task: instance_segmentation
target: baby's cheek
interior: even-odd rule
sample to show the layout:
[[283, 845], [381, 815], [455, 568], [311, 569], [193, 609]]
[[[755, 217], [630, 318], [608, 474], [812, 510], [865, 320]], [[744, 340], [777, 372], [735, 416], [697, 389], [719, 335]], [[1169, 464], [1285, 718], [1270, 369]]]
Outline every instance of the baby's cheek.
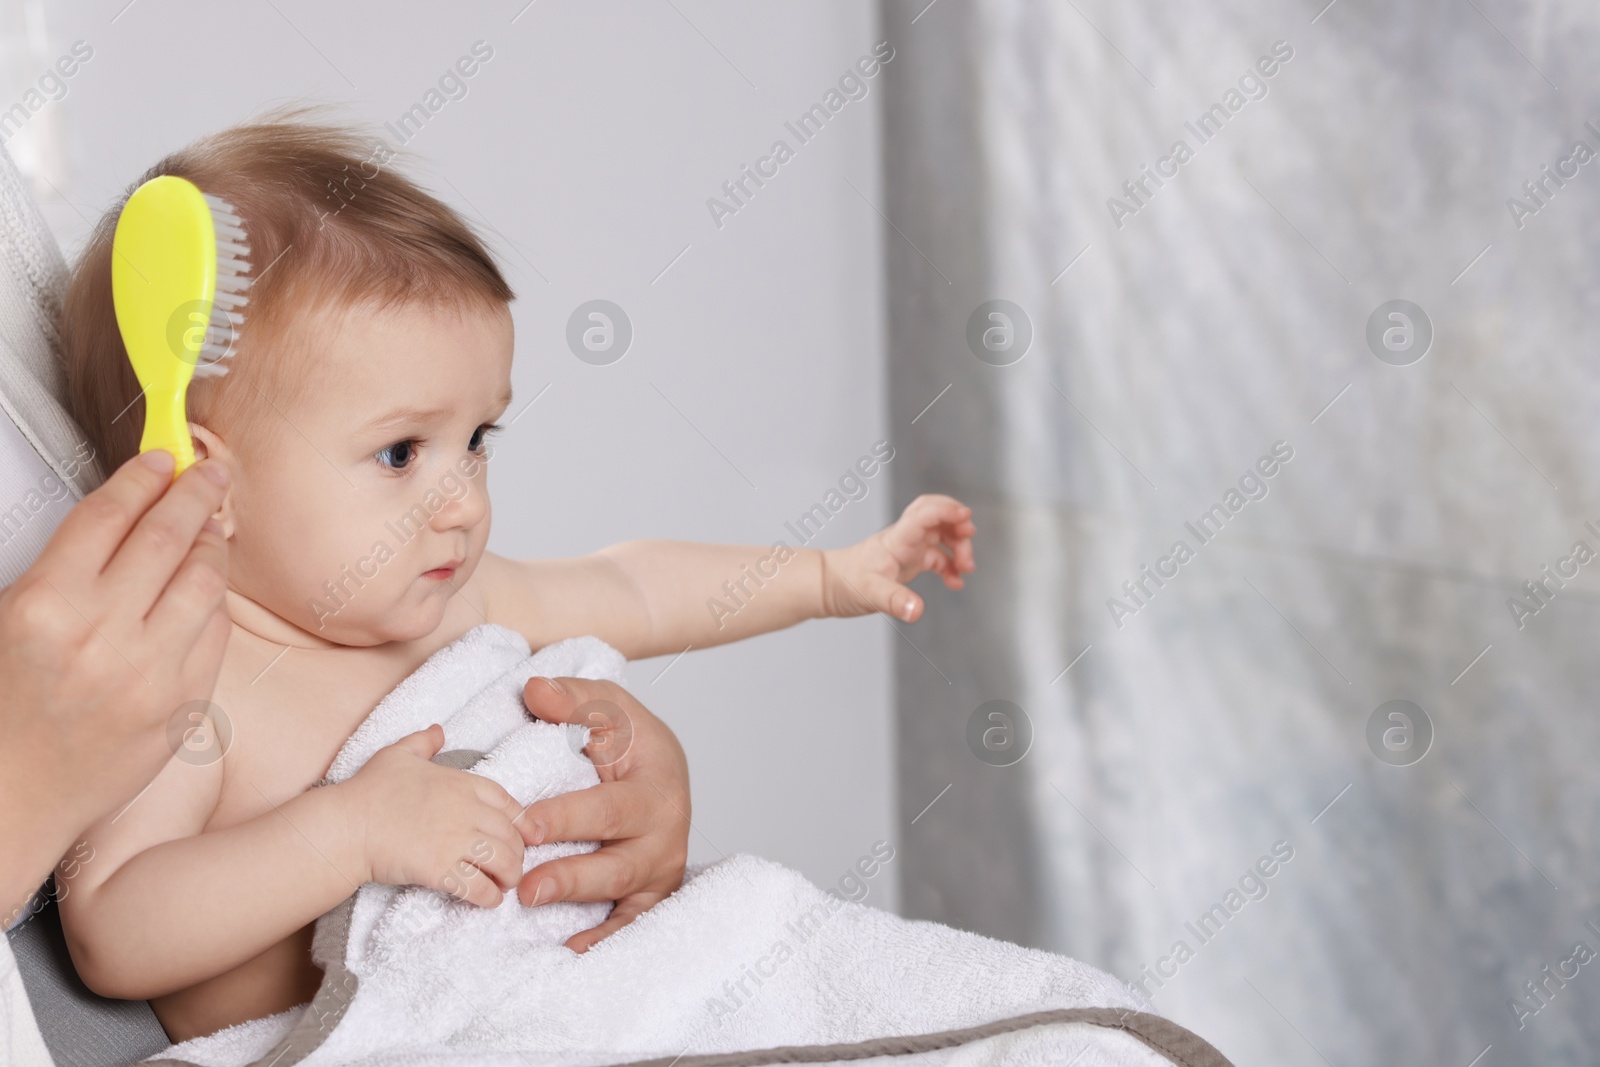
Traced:
[[486, 513], [484, 520], [473, 532], [471, 539], [474, 552], [479, 555], [485, 551], [491, 528], [490, 515]]
[[303, 604], [328, 637], [330, 627], [356, 634], [383, 620], [385, 615], [400, 606], [423, 566], [415, 539], [406, 542], [380, 522], [359, 522], [342, 518], [329, 520], [318, 532], [306, 531], [299, 548], [286, 553], [296, 572], [285, 587], [303, 590]]

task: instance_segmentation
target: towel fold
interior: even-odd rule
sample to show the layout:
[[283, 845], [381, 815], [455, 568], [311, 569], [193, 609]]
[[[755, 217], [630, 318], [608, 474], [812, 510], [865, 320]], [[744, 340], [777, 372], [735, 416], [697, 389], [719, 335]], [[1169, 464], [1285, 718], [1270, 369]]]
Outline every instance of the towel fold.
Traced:
[[[176, 1046], [153, 1062], [201, 1067], [468, 1064], [546, 1064], [581, 1067], [652, 1062], [689, 1067], [726, 1063], [855, 1061], [880, 1057], [909, 1058], [921, 1065], [952, 1063], [1065, 1064], [1093, 1048], [1084, 1064], [1226, 1064], [1206, 1043], [1154, 1014], [1140, 995], [1103, 972], [1066, 958], [923, 922], [908, 921], [819, 889], [790, 869], [751, 856], [739, 855], [691, 871], [679, 891], [582, 956], [563, 947], [566, 938], [603, 920], [608, 905], [561, 903], [525, 909], [511, 892], [497, 909], [480, 909], [427, 889], [369, 884], [318, 923], [313, 953], [326, 975], [311, 1005]], [[520, 635], [486, 624], [436, 654], [380, 704], [344, 746], [328, 774], [333, 782], [351, 776], [377, 749], [437, 721], [446, 729], [446, 749], [487, 753], [471, 768], [503, 784], [521, 803], [597, 783], [595, 768], [581, 753], [587, 730], [529, 721], [520, 696], [524, 682], [534, 675], [622, 679], [623, 657], [593, 637], [569, 640], [531, 655]], [[523, 868], [596, 845], [550, 844], [527, 850]]]

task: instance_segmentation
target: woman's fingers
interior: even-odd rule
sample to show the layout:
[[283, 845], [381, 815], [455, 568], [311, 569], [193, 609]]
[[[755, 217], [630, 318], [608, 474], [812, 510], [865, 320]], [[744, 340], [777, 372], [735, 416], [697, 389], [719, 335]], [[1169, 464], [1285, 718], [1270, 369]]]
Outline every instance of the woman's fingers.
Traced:
[[212, 624], [214, 615], [225, 614], [224, 608], [228, 571], [228, 545], [218, 532], [202, 529], [193, 543], [186, 558], [158, 597], [146, 620], [146, 638], [154, 649], [190, 648]]
[[589, 901], [614, 901], [644, 888], [640, 865], [636, 863], [624, 843], [590, 853], [551, 860], [532, 869], [520, 879], [518, 896], [524, 905], [535, 906], [562, 900]]
[[650, 801], [657, 793], [649, 783], [636, 781], [613, 781], [536, 801], [514, 821], [529, 846], [553, 841], [616, 840], [637, 837], [655, 828], [652, 817], [657, 807]]
[[144, 616], [189, 554], [207, 519], [221, 506], [227, 479], [227, 467], [216, 460], [205, 460], [195, 465], [173, 482], [170, 489], [141, 515], [101, 575], [102, 595], [138, 606]]
[[608, 918], [595, 927], [579, 933], [568, 939], [565, 946], [577, 953], [585, 952], [594, 945], [630, 923], [640, 915], [666, 896], [660, 893], [646, 892], [632, 894], [616, 902]]
[[164, 470], [155, 469], [138, 457], [127, 462], [68, 512], [35, 564], [50, 573], [53, 580], [76, 575], [85, 584], [95, 578], [110, 560], [137, 521], [171, 484], [171, 458], [169, 453]]
[[635, 741], [635, 718], [628, 706], [650, 717], [629, 695], [607, 683], [576, 679], [556, 680], [538, 677], [525, 684], [524, 699], [531, 713], [544, 721], [586, 727], [589, 732], [583, 749], [604, 782], [624, 776], [635, 766], [627, 762]]
[[568, 686], [572, 679], [560, 681], [544, 677], [529, 678], [524, 689], [524, 702], [531, 713], [542, 721], [559, 724], [564, 724], [574, 720], [580, 702]]
[[685, 865], [690, 813], [689, 775], [682, 749], [669, 727], [620, 686], [603, 681], [533, 678], [525, 685], [524, 698], [531, 713], [546, 722], [584, 722], [585, 707], [601, 701], [619, 710], [628, 725], [628, 746], [618, 759], [595, 757], [601, 785], [539, 801], [529, 807], [517, 824], [530, 845], [559, 840], [602, 840], [598, 852], [550, 861], [522, 876], [518, 897], [525, 904], [563, 900], [616, 901], [642, 894], [665, 894], [680, 885]]
[[[623, 730], [631, 734], [633, 713], [628, 709], [643, 710], [625, 690], [608, 681], [571, 678], [554, 679], [536, 676], [530, 679], [524, 686], [524, 702], [533, 715], [543, 721], [560, 724], [571, 724], [589, 727], [592, 735], [598, 732]], [[615, 759], [597, 760], [597, 764], [609, 766], [615, 763]]]

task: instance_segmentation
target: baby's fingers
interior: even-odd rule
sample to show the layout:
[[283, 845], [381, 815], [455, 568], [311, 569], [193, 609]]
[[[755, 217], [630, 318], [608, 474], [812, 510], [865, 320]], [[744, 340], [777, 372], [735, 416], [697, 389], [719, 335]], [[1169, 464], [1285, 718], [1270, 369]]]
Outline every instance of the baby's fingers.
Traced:
[[507, 827], [512, 827], [522, 816], [525, 810], [500, 784], [486, 777], [468, 772], [461, 772], [471, 774], [470, 779], [473, 797], [479, 805], [489, 810], [490, 825], [497, 827], [503, 822]]
[[475, 861], [478, 868], [493, 879], [503, 892], [516, 886], [521, 878], [525, 849], [521, 836], [508, 820], [499, 820], [499, 825], [489, 828], [478, 850], [482, 855]]
[[482, 807], [478, 817], [479, 836], [473, 847], [472, 859], [476, 866], [496, 881], [502, 890], [513, 888], [521, 878], [525, 849], [524, 838], [516, 823], [524, 809], [497, 782], [476, 776], [473, 785], [476, 799]]
[[504, 889], [488, 874], [477, 865], [479, 857], [473, 854], [482, 851], [481, 847], [475, 847], [457, 861], [435, 887], [459, 899], [478, 906], [488, 908], [496, 907], [504, 900]]
[[935, 547], [929, 549], [925, 556], [924, 569], [938, 574], [948, 588], [959, 590], [965, 585], [957, 560], [941, 548]]
[[[941, 554], [945, 557], [944, 565], [940, 568], [941, 572], [947, 579], [946, 584], [950, 584], [949, 579], [955, 578], [958, 582], [963, 574], [974, 572], [976, 568], [973, 548], [970, 539], [956, 539], [944, 538]], [[959, 583], [951, 588], [960, 588]]]
[[970, 538], [963, 538], [954, 542], [950, 545], [956, 570], [965, 573], [976, 570], [974, 549]]
[[956, 572], [969, 572], [976, 569], [972, 546], [972, 539], [976, 533], [976, 526], [972, 519], [972, 508], [945, 497], [951, 506], [944, 507], [936, 535], [939, 543], [949, 550], [954, 559]]
[[904, 516], [924, 529], [930, 529], [941, 526], [956, 526], [970, 520], [972, 512], [970, 507], [951, 497], [938, 494], [925, 494], [916, 498], [905, 510]]

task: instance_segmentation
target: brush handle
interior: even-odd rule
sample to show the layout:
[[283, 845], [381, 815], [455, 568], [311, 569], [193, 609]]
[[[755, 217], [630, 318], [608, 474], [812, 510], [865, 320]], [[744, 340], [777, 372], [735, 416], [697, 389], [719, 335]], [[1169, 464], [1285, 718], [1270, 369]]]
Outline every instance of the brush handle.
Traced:
[[185, 392], [180, 391], [157, 398], [153, 405], [151, 393], [146, 393], [146, 418], [140, 445], [141, 452], [164, 448], [173, 454], [176, 461], [173, 474], [174, 479], [195, 462], [196, 458], [186, 415]]

